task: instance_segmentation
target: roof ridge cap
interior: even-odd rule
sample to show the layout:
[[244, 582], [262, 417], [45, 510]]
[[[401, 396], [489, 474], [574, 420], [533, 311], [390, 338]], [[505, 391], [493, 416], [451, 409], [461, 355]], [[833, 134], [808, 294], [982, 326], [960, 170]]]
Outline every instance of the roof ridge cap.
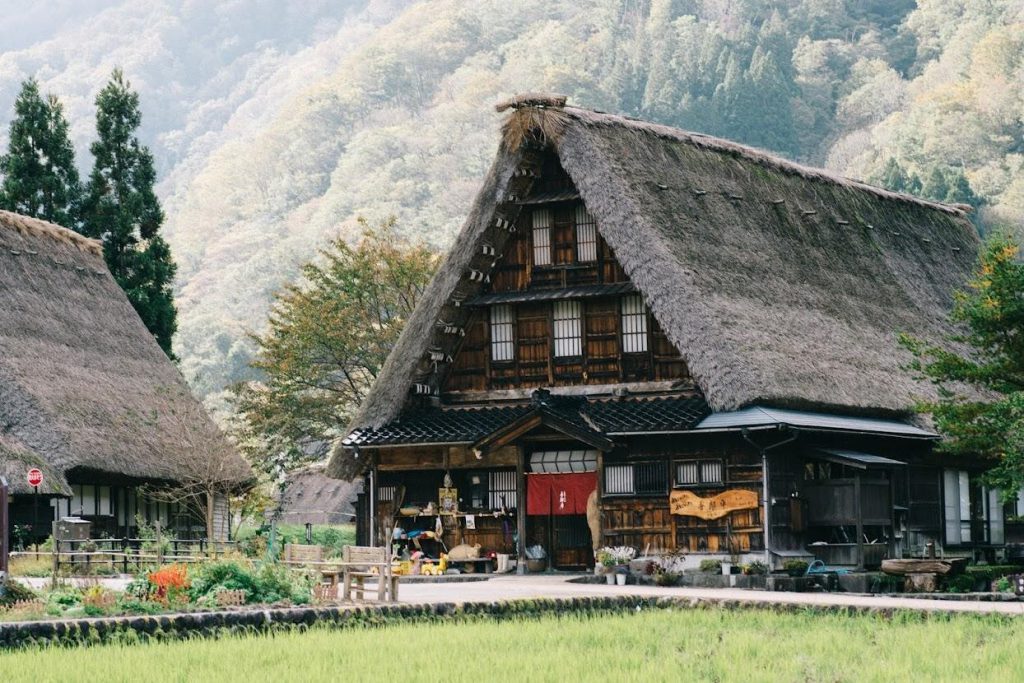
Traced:
[[73, 245], [83, 252], [102, 257], [102, 245], [100, 241], [89, 238], [61, 225], [37, 218], [6, 210], [0, 209], [0, 229], [11, 230], [34, 237], [44, 237], [54, 241]]
[[968, 205], [960, 203], [944, 203], [890, 190], [861, 180], [848, 177], [825, 168], [805, 165], [769, 151], [724, 138], [619, 114], [613, 114], [568, 104], [561, 109], [565, 114], [582, 122], [593, 124], [607, 124], [617, 123], [696, 146], [705, 147], [717, 152], [737, 154], [756, 164], [806, 179], [829, 183], [865, 192], [886, 200], [901, 201], [963, 217], [973, 209]]

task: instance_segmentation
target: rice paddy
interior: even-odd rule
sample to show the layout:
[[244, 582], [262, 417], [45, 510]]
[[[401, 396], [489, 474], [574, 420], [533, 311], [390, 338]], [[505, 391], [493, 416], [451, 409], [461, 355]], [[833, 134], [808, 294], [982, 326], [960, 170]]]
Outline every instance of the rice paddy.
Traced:
[[1024, 620], [990, 616], [924, 617], [910, 613], [888, 620], [870, 615], [852, 616], [808, 613], [778, 614], [767, 610], [652, 610], [592, 618], [573, 615], [509, 621], [476, 620], [395, 625], [369, 629], [313, 630], [274, 635], [80, 648], [45, 648], [0, 654], [0, 670], [4, 681], [272, 681], [383, 680], [406, 681], [568, 681], [572, 680], [719, 681], [845, 681], [944, 680], [999, 681], [1024, 680]]

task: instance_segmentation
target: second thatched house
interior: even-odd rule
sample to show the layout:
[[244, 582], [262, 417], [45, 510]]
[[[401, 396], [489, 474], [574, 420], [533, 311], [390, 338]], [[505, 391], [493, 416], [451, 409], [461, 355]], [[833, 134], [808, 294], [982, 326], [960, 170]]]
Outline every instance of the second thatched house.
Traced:
[[976, 261], [978, 238], [963, 209], [901, 195], [800, 165], [728, 141], [566, 105], [563, 97], [527, 96], [511, 100], [498, 155], [458, 238], [388, 359], [348, 437], [336, 449], [329, 473], [365, 476], [364, 535], [378, 542], [393, 524], [405, 535], [436, 529], [439, 511], [444, 544], [467, 543], [522, 557], [527, 547], [541, 546], [555, 568], [590, 566], [595, 547], [625, 545], [644, 551], [684, 551], [692, 562], [702, 557], [761, 559], [777, 566], [790, 557], [819, 558], [830, 565], [872, 566], [885, 557], [919, 554], [931, 543], [951, 552], [990, 552], [1003, 542], [1002, 506], [978, 481], [979, 463], [945, 461], [932, 451], [937, 435], [913, 420], [912, 405], [929, 391], [903, 369], [909, 359], [896, 341], [900, 331], [938, 342], [951, 332], [946, 321], [955, 289], [964, 285]]
[[[203, 498], [212, 483], [223, 492], [246, 482], [252, 474], [190, 392], [181, 375], [155, 342], [106, 267], [100, 244], [61, 227], [0, 210], [0, 471], [12, 486], [12, 522], [22, 527], [35, 524], [35, 537], [46, 537], [52, 520], [70, 514], [91, 520], [94, 534], [135, 536], [137, 517], [189, 536], [204, 535], [208, 525], [195, 508], [211, 511], [216, 538], [227, 536], [226, 497], [217, 495], [212, 506], [188, 503]], [[28, 483], [27, 472], [39, 468], [43, 480], [36, 490]]]

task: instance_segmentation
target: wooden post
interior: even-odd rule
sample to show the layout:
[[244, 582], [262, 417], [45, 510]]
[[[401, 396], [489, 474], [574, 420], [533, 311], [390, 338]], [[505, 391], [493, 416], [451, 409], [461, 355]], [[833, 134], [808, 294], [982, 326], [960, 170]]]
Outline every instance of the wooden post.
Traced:
[[856, 520], [857, 548], [857, 569], [863, 570], [865, 565], [864, 560], [864, 556], [863, 537], [864, 535], [861, 494], [862, 496], [861, 475], [857, 473], [854, 480], [855, 508]]
[[59, 555], [61, 542], [57, 532], [57, 522], [52, 522], [52, 535], [54, 539], [52, 554], [52, 574], [51, 579], [53, 589], [57, 588], [57, 581], [59, 566]]
[[4, 477], [0, 474], [0, 578], [6, 579], [9, 568], [9, 529], [8, 516], [9, 512], [8, 505], [8, 483]]
[[525, 451], [521, 446], [517, 446], [517, 467], [516, 471], [517, 499], [516, 520], [518, 541], [517, 546], [517, 566], [516, 573], [521, 575], [526, 573], [525, 559], [526, 531], [526, 489], [525, 466]]
[[128, 574], [128, 558], [129, 540], [126, 535], [126, 537], [122, 539], [123, 570], [124, 574]]
[[154, 527], [156, 536], [155, 540], [156, 544], [157, 558], [157, 562], [158, 566], [163, 564], [162, 532], [162, 522], [158, 519], [155, 523]]

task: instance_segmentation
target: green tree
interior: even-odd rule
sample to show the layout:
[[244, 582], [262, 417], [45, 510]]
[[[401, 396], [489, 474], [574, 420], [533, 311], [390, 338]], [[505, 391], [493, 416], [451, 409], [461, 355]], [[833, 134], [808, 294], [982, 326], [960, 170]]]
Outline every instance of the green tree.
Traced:
[[81, 189], [79, 177], [62, 105], [54, 95], [43, 97], [34, 78], [29, 78], [22, 83], [21, 90], [15, 102], [15, 116], [11, 123], [8, 153], [0, 157], [0, 174], [4, 177], [0, 189], [0, 207], [72, 228], [78, 228], [78, 205]]
[[937, 201], [946, 201], [950, 192], [950, 188], [944, 172], [938, 167], [934, 167], [924, 184], [923, 192], [926, 197]]
[[933, 345], [906, 335], [901, 336], [901, 343], [915, 355], [910, 369], [937, 385], [938, 400], [920, 405], [921, 410], [934, 416], [936, 427], [945, 438], [939, 448], [953, 454], [982, 456], [993, 464], [986, 476], [988, 483], [1008, 496], [1024, 485], [1024, 265], [1018, 261], [1019, 246], [1012, 238], [1000, 235], [988, 241], [980, 259], [980, 266], [967, 291], [958, 292], [951, 320], [964, 331], [953, 338], [951, 349]]
[[90, 147], [95, 160], [88, 184], [83, 209], [83, 234], [103, 241], [106, 263], [146, 326], [167, 354], [173, 358], [171, 345], [177, 322], [171, 287], [176, 268], [168, 246], [158, 232], [165, 217], [154, 191], [156, 177], [152, 154], [138, 141], [137, 130], [141, 122], [138, 93], [134, 92], [120, 69], [115, 69], [110, 80], [96, 98], [98, 139]]
[[368, 391], [437, 265], [438, 254], [422, 244], [404, 244], [396, 235], [394, 218], [372, 228], [362, 219], [363, 238], [353, 247], [340, 238], [332, 240], [315, 260], [302, 266], [300, 282], [288, 285], [276, 295], [265, 333], [252, 336], [258, 348], [252, 366], [263, 374], [263, 380], [232, 386], [232, 398], [237, 410], [236, 435], [253, 464], [270, 474], [324, 458], [332, 442], [346, 426]]

